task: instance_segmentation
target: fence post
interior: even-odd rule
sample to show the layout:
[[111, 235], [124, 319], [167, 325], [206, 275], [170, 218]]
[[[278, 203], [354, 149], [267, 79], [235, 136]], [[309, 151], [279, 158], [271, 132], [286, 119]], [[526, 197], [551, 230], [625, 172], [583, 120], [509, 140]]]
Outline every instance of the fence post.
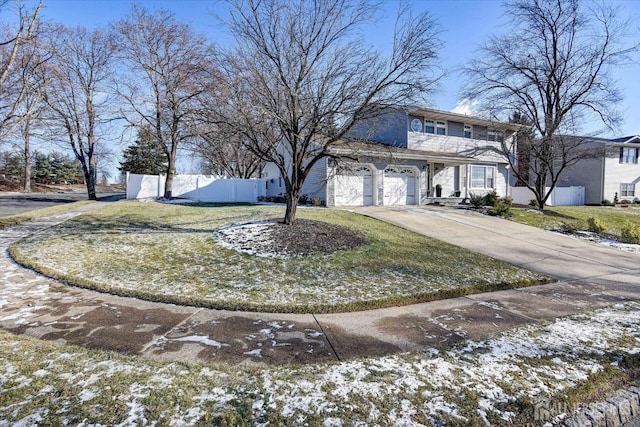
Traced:
[[130, 189], [129, 183], [129, 179], [130, 173], [128, 170], [126, 173], [125, 183], [126, 195], [126, 199], [130, 199], [129, 189]]

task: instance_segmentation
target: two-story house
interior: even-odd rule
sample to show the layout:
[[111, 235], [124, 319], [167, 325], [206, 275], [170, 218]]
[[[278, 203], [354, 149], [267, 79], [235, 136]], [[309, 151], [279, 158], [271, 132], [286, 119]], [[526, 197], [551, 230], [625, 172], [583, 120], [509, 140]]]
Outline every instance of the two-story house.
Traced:
[[605, 198], [612, 202], [617, 192], [618, 199], [632, 201], [640, 199], [640, 165], [638, 160], [640, 152], [640, 136], [636, 135], [616, 139], [586, 138], [583, 144], [595, 152], [592, 157], [581, 160], [564, 172], [559, 181], [558, 186], [585, 186], [585, 204], [599, 205]]
[[[351, 139], [333, 147], [332, 153], [340, 157], [338, 160], [327, 158], [315, 165], [304, 186], [303, 192], [310, 197], [317, 197], [329, 206], [404, 205], [427, 204], [441, 197], [467, 197], [471, 192], [480, 194], [495, 190], [500, 195], [506, 195], [508, 182], [508, 162], [501, 150], [501, 142], [506, 138], [512, 138], [519, 125], [492, 121], [465, 115], [423, 108], [397, 108], [386, 110], [384, 114], [359, 122], [352, 134]], [[275, 195], [285, 192], [277, 169], [266, 167], [267, 195]]]

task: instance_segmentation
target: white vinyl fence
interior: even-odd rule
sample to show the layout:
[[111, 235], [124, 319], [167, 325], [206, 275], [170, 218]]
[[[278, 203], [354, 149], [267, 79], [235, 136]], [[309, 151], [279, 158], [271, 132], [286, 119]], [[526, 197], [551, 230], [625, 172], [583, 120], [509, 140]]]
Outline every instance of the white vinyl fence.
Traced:
[[[546, 203], [547, 206], [577, 206], [584, 205], [585, 201], [585, 187], [571, 186], [573, 187], [555, 187]], [[530, 200], [535, 198], [532, 192], [526, 187], [511, 187], [509, 193], [515, 203], [522, 204], [528, 204]]]
[[[229, 179], [200, 175], [176, 175], [173, 184], [172, 196], [189, 199], [197, 202], [228, 203], [242, 202], [251, 203], [257, 202], [259, 197], [266, 196], [266, 179]], [[126, 185], [127, 193], [127, 199], [137, 199], [163, 197], [166, 176], [132, 174], [127, 173]]]

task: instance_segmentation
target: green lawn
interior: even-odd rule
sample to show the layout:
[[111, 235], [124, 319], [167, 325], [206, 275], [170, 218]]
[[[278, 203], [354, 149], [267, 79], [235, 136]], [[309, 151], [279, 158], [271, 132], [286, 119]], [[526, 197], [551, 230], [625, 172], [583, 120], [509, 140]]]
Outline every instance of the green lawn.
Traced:
[[577, 229], [587, 229], [587, 220], [590, 216], [596, 218], [603, 222], [606, 228], [603, 232], [616, 237], [620, 237], [620, 232], [623, 226], [627, 223], [634, 224], [640, 226], [640, 208], [636, 207], [625, 207], [583, 206], [560, 206], [556, 207], [545, 207], [544, 215], [532, 209], [522, 208], [512, 208], [513, 215], [510, 219], [521, 223], [545, 229], [554, 229], [563, 228], [567, 226]]
[[29, 221], [66, 212], [75, 208], [88, 204], [93, 202], [88, 200], [86, 201], [81, 201], [69, 203], [65, 203], [65, 204], [41, 209], [20, 214], [3, 217], [0, 217], [0, 229], [2, 229], [23, 223]]
[[360, 231], [368, 237], [369, 244], [356, 250], [340, 251], [328, 256], [310, 256], [285, 259], [259, 258], [221, 247], [214, 241], [213, 230], [231, 224], [282, 217], [283, 208], [268, 206], [199, 207], [122, 201], [71, 220], [14, 244], [10, 253], [19, 263], [69, 283], [123, 295], [153, 300], [214, 308], [285, 312], [330, 312], [358, 310], [419, 302], [493, 290], [538, 284], [550, 281], [541, 275], [353, 213], [320, 208], [299, 209], [298, 217], [334, 223]]

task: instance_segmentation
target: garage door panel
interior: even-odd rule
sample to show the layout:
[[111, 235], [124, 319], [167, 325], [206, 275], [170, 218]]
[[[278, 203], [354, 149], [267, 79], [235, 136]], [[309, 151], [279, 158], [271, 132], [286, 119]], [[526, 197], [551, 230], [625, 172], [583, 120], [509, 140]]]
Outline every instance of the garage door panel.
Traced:
[[384, 173], [384, 199], [383, 203], [386, 205], [412, 205], [416, 204], [416, 183], [415, 174], [411, 169], [393, 168], [387, 168]]
[[363, 167], [351, 169], [346, 168], [339, 171], [335, 177], [335, 206], [364, 206], [373, 204], [373, 175], [370, 169]]

